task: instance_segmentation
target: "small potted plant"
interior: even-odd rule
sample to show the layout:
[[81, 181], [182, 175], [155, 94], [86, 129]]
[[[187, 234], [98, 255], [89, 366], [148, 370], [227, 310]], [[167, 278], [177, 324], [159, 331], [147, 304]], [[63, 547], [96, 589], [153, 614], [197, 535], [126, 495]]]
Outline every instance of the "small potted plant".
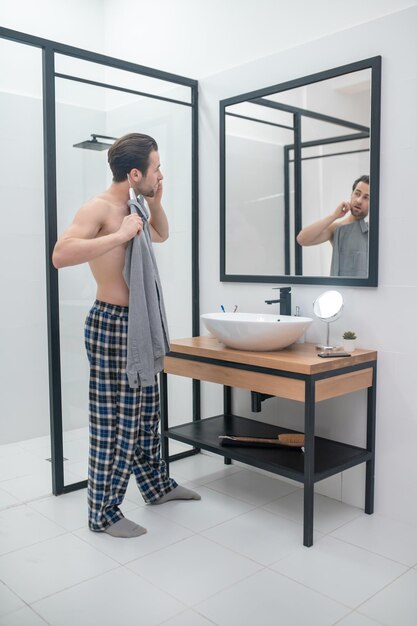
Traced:
[[343, 339], [343, 348], [345, 352], [349, 352], [349, 353], [354, 351], [356, 347], [356, 341], [357, 337], [354, 331], [345, 331], [342, 337]]

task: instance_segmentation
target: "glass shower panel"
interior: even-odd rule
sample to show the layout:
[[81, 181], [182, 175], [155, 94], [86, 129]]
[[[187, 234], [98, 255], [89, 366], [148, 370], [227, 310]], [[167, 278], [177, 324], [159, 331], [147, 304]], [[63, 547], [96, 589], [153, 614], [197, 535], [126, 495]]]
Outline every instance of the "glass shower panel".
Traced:
[[0, 372], [1, 385], [0, 404], [0, 487], [3, 493], [10, 494], [10, 501], [27, 500], [51, 493], [51, 483], [47, 320], [43, 156], [42, 65], [42, 55], [40, 49], [6, 40], [0, 40], [0, 138], [3, 156], [0, 171], [0, 201], [2, 209], [2, 226], [0, 238], [0, 276], [2, 300], [0, 311], [0, 326], [2, 330]]
[[[259, 119], [235, 117], [248, 109], [249, 104], [245, 103], [245, 108], [229, 107], [240, 113], [226, 114], [225, 160], [226, 182], [225, 194], [226, 216], [225, 233], [226, 245], [226, 271], [231, 274], [254, 275], [252, 274], [273, 275], [285, 273], [285, 253], [284, 249], [285, 225], [285, 172], [284, 168], [285, 146], [294, 141], [292, 130], [265, 123]], [[265, 112], [263, 107], [249, 105], [253, 112]], [[280, 111], [272, 111], [273, 116], [277, 118]]]
[[[99, 151], [76, 148], [74, 144], [90, 139], [91, 133], [117, 138], [129, 132], [141, 132], [153, 136], [158, 143], [164, 182], [163, 204], [170, 223], [170, 236], [167, 242], [154, 246], [162, 281], [171, 337], [176, 338], [192, 335], [191, 232], [191, 107], [128, 93], [111, 90], [86, 83], [78, 83], [62, 78], [56, 78], [56, 118], [58, 229], [59, 233], [69, 226], [76, 211], [85, 202], [111, 185], [111, 174], [107, 162], [107, 150]], [[64, 476], [66, 485], [87, 479], [88, 437], [88, 384], [89, 372], [83, 336], [85, 318], [95, 298], [95, 283], [86, 264], [59, 270], [59, 294], [63, 423], [64, 439]], [[179, 423], [192, 418], [192, 381], [179, 379], [169, 387], [169, 400], [173, 425], [177, 414]]]

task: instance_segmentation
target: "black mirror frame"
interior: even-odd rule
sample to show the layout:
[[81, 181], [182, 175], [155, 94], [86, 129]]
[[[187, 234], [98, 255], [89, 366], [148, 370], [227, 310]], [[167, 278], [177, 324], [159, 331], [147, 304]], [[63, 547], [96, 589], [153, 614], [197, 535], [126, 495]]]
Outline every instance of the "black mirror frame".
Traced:
[[[262, 283], [282, 283], [374, 287], [378, 286], [378, 252], [379, 230], [379, 188], [380, 166], [381, 66], [381, 55], [370, 58], [261, 89], [229, 98], [220, 101], [220, 243], [220, 282]], [[372, 192], [370, 200], [370, 212], [372, 216], [372, 226], [369, 232], [369, 261], [367, 278], [320, 276], [275, 275], [239, 275], [226, 273], [226, 204], [225, 200], [226, 178], [226, 160], [225, 156], [226, 130], [225, 118], [226, 114], [226, 107], [235, 104], [329, 79], [364, 69], [371, 69], [371, 95], [370, 178], [372, 182]]]

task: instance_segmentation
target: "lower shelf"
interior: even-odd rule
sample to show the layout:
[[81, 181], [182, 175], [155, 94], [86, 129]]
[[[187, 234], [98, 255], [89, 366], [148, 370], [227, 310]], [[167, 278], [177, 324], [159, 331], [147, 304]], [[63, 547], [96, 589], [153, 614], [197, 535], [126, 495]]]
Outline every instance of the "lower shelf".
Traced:
[[[218, 435], [233, 435], [263, 437], [274, 437], [283, 432], [296, 432], [286, 429], [245, 418], [232, 415], [220, 415], [209, 418], [192, 422], [169, 428], [166, 434], [168, 437], [221, 455], [304, 483], [304, 453], [299, 449], [222, 446], [219, 442]], [[365, 449], [315, 436], [315, 462], [314, 483], [342, 471], [372, 459], [372, 454]]]

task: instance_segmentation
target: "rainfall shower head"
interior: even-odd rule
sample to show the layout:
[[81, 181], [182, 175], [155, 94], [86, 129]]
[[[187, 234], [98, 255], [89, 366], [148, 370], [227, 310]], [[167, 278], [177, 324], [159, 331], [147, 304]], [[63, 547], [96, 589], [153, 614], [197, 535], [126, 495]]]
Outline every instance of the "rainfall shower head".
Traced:
[[92, 139], [81, 142], [73, 145], [75, 147], [85, 149], [101, 151], [106, 150], [113, 144], [109, 143], [103, 142], [97, 140], [97, 136], [103, 139], [109, 139], [114, 140], [118, 139], [114, 137], [100, 135], [96, 134], [91, 134]]

